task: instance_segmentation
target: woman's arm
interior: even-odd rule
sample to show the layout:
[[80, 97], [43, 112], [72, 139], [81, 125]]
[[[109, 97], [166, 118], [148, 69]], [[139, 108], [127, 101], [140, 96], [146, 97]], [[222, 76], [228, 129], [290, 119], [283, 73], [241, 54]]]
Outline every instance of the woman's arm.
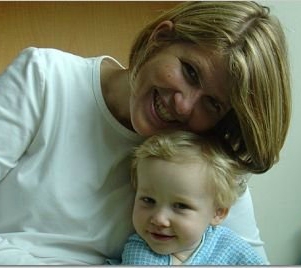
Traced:
[[38, 128], [43, 102], [43, 98], [41, 90], [44, 85], [44, 81], [38, 62], [39, 58], [37, 49], [30, 48], [24, 50], [0, 76], [0, 163], [0, 180], [4, 178], [8, 172], [16, 166], [20, 157], [22, 156], [31, 142]]

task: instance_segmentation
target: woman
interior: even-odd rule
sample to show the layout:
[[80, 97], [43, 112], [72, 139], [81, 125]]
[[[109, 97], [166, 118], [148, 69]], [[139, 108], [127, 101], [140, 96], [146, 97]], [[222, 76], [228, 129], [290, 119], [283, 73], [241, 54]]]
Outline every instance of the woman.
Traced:
[[[165, 13], [143, 30], [132, 47], [129, 68], [125, 69], [113, 58], [106, 56], [95, 58], [83, 58], [57, 50], [28, 48], [22, 52], [0, 77], [0, 201], [0, 264], [102, 264], [106, 258], [119, 258], [127, 236], [132, 232], [131, 215], [133, 195], [129, 180], [129, 155], [133, 147], [141, 143], [145, 138], [165, 129], [179, 129], [216, 137], [216, 142], [221, 142], [228, 154], [240, 164], [241, 168], [253, 173], [264, 173], [277, 161], [287, 133], [290, 116], [290, 82], [284, 34], [278, 21], [268, 14], [268, 9], [251, 2], [186, 2]], [[237, 232], [265, 257], [255, 220], [250, 194], [247, 189], [231, 210], [225, 225]]]

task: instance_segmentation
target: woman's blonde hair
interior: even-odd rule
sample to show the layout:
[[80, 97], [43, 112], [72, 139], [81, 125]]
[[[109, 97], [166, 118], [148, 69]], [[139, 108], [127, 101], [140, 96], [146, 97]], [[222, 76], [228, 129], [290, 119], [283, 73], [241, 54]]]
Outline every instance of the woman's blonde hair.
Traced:
[[[214, 204], [216, 209], [221, 208], [230, 208], [240, 194], [244, 192], [246, 188], [246, 181], [243, 175], [244, 175], [238, 167], [237, 162], [228, 157], [223, 153], [225, 152], [209, 139], [205, 139], [193, 133], [181, 131], [177, 131], [175, 132], [166, 132], [155, 135], [149, 138], [135, 150], [131, 168], [131, 172], [132, 184], [136, 190], [138, 182], [137, 173], [137, 168], [141, 159], [155, 158], [175, 162], [180, 164], [184, 162], [186, 163], [192, 161], [200, 165], [205, 165], [206, 176], [209, 188], [214, 199]], [[184, 176], [182, 180], [186, 180]]]
[[[176, 42], [189, 42], [213, 51], [222, 55], [228, 67], [228, 71], [231, 78], [230, 100], [232, 108], [220, 122], [206, 134], [215, 135], [233, 159], [239, 162], [242, 168], [254, 173], [261, 173], [270, 169], [279, 158], [279, 154], [287, 135], [291, 113], [291, 100], [289, 67], [287, 55], [287, 47], [284, 32], [278, 19], [270, 14], [268, 8], [249, 1], [223, 1], [219, 2], [213, 1], [194, 1], [181, 3], [163, 14], [144, 29], [137, 38], [132, 48], [129, 61], [130, 79], [134, 79], [143, 64], [158, 51], [162, 48]], [[169, 20], [173, 22], [174, 26], [173, 30], [154, 39], [150, 37], [157, 25], [164, 20]]]

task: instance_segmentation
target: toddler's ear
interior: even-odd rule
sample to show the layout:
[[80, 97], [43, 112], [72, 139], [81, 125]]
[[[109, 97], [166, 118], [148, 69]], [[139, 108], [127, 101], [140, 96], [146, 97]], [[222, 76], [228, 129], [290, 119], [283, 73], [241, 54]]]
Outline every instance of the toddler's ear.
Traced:
[[173, 30], [174, 26], [173, 22], [169, 20], [167, 20], [158, 24], [156, 28], [153, 31], [151, 35], [149, 40], [154, 41], [165, 39], [169, 37], [173, 34]]
[[216, 211], [214, 216], [211, 221], [211, 225], [215, 226], [216, 225], [220, 224], [225, 218], [228, 214], [229, 210], [228, 208], [218, 208]]

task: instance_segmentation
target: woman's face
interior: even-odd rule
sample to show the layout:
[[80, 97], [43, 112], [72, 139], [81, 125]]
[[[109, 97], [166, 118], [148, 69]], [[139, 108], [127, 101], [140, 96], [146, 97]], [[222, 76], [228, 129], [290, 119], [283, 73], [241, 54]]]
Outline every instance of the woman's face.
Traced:
[[217, 55], [213, 55], [197, 46], [192, 44], [174, 44], [162, 49], [147, 61], [139, 71], [134, 81], [130, 99], [131, 124], [136, 132], [143, 136], [150, 136], [164, 129], [173, 129], [186, 130], [198, 133], [211, 128], [230, 110], [228, 78], [223, 59]]

